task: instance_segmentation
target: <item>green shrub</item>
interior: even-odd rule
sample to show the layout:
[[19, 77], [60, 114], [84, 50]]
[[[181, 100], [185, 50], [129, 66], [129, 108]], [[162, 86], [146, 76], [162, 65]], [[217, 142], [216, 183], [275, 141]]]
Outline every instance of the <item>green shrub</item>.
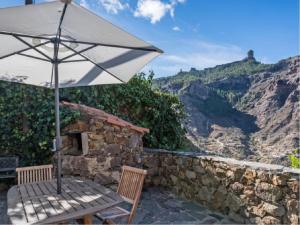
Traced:
[[184, 140], [185, 131], [181, 125], [181, 122], [184, 117], [184, 113], [183, 106], [177, 96], [170, 94], [161, 92], [157, 90], [153, 90], [152, 85], [154, 73], [152, 71], [148, 76], [144, 73], [137, 74], [128, 84], [118, 85], [108, 85], [85, 87], [62, 89], [62, 96], [67, 97], [71, 102], [82, 103], [97, 108], [99, 108], [120, 117], [137, 125], [148, 128], [150, 129], [150, 133], [144, 136], [144, 145], [148, 147], [161, 148], [172, 150], [180, 148]]
[[[150, 133], [144, 136], [144, 145], [150, 147], [172, 149], [180, 148], [182, 144], [185, 131], [181, 126], [181, 120], [184, 118], [183, 107], [177, 96], [167, 94], [152, 90], [152, 86], [153, 72], [148, 77], [143, 73], [135, 76], [128, 84], [116, 85], [108, 85], [84, 87], [61, 89], [61, 97], [75, 103], [83, 104], [104, 110], [140, 126], [145, 127], [150, 129]], [[54, 91], [49, 89], [27, 85], [0, 81], [0, 155], [17, 155], [21, 158], [20, 162], [24, 165], [40, 164], [49, 162], [51, 155], [52, 141], [55, 135], [54, 110]], [[61, 124], [62, 128], [73, 121], [80, 116], [79, 112], [69, 110], [68, 108], [61, 108]]]
[[154, 81], [154, 87], [159, 88], [169, 84], [174, 84], [187, 82], [200, 79], [207, 84], [226, 78], [238, 76], [251, 75], [261, 72], [270, 70], [273, 68], [271, 64], [264, 64], [254, 61], [238, 61], [230, 63], [216, 66], [211, 68], [207, 68], [202, 70], [193, 70], [184, 72], [182, 71], [178, 73], [178, 74], [174, 76], [166, 77], [159, 78]]
[[[46, 163], [50, 162], [50, 157], [53, 153], [49, 150], [52, 146], [52, 141], [55, 135], [54, 110], [54, 94], [53, 90], [15, 83], [0, 82], [0, 155], [15, 155], [19, 156], [21, 165], [30, 165]], [[69, 123], [78, 117], [80, 113], [63, 108], [65, 109], [61, 109], [61, 123], [62, 127]]]
[[298, 151], [300, 151], [296, 149], [293, 153], [293, 154], [288, 155], [288, 157], [290, 161], [291, 167], [293, 168], [300, 169], [300, 156], [299, 158]]
[[292, 154], [288, 155], [291, 165], [291, 167], [296, 169], [300, 169], [300, 160], [299, 151], [300, 149], [296, 149]]

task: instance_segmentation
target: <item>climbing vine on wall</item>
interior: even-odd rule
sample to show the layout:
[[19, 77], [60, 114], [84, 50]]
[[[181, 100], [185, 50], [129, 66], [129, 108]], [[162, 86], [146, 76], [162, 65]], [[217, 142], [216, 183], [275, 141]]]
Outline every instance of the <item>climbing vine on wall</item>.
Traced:
[[[26, 85], [14, 83], [0, 82], [0, 155], [17, 155], [21, 158], [20, 163], [24, 165], [28, 165], [46, 163], [50, 161], [52, 141], [55, 135], [54, 112], [54, 93], [52, 90]], [[61, 112], [62, 121], [61, 119], [62, 126], [64, 126], [80, 115], [78, 112], [62, 109]]]
[[[102, 109], [113, 114], [140, 126], [149, 128], [151, 132], [144, 137], [144, 145], [150, 147], [172, 149], [180, 148], [184, 141], [184, 130], [181, 125], [181, 122], [184, 117], [183, 106], [180, 102], [177, 96], [163, 93], [152, 89], [153, 72], [147, 76], [143, 73], [137, 75], [127, 84], [84, 87], [61, 89], [61, 98], [76, 103], [84, 104], [90, 106]], [[0, 86], [0, 154], [4, 154], [19, 155], [24, 165], [28, 165], [45, 163], [50, 160], [51, 153], [52, 141], [55, 135], [54, 110], [54, 91], [48, 89], [26, 85], [1, 81]], [[61, 108], [61, 122], [63, 127], [70, 123], [80, 116], [79, 112], [73, 111], [66, 108]]]

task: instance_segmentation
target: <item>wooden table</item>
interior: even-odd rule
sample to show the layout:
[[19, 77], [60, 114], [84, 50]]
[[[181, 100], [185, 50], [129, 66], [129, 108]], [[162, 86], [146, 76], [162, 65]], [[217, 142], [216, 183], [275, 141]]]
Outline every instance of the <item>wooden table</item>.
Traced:
[[14, 186], [9, 190], [7, 195], [8, 207], [7, 213], [11, 223], [15, 225], [24, 224], [45, 224], [62, 222], [72, 219], [84, 218], [84, 222], [90, 224], [92, 215], [100, 211], [116, 205], [122, 202], [123, 200], [118, 194], [100, 185], [89, 180], [85, 180], [74, 178], [62, 178], [62, 194], [58, 195], [56, 192], [56, 180]]

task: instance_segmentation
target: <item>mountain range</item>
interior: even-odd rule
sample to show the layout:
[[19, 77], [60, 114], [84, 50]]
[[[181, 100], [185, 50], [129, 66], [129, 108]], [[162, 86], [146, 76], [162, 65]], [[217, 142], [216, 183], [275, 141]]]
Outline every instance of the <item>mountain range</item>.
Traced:
[[193, 68], [189, 71], [181, 71], [174, 76], [159, 78], [154, 81], [153, 86], [165, 92], [169, 92], [178, 95], [185, 107], [186, 118], [183, 124], [187, 131], [186, 137], [191, 143], [190, 148], [196, 151], [204, 151], [222, 156], [285, 165], [289, 163], [287, 155], [299, 147], [299, 86], [300, 56], [291, 57], [274, 64], [264, 64], [257, 61], [252, 50], [250, 50], [247, 57], [242, 60], [201, 70]]

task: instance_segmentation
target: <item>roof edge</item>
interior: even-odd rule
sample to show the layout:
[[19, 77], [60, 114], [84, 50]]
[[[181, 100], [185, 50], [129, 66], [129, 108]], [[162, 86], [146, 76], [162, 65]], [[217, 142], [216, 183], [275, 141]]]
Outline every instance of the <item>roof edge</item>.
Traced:
[[126, 127], [139, 133], [145, 134], [150, 132], [151, 131], [147, 128], [140, 127], [135, 125], [120, 118], [111, 114], [105, 112], [105, 111], [95, 108], [91, 107], [81, 104], [73, 103], [65, 101], [61, 101], [60, 104], [61, 106], [70, 108], [74, 110], [78, 110], [84, 114], [88, 115], [92, 117], [94, 116], [95, 117], [110, 124], [121, 127]]

